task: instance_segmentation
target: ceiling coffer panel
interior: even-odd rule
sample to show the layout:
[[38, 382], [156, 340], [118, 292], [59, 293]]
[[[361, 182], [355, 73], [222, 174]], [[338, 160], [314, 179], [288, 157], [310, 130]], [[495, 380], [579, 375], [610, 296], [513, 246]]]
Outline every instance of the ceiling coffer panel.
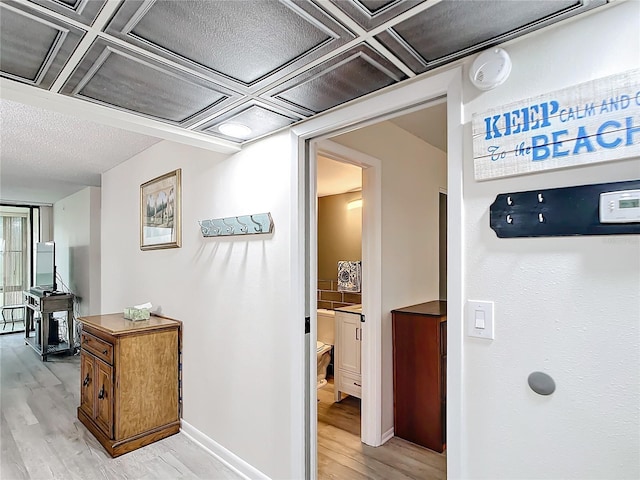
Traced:
[[50, 88], [84, 35], [84, 31], [64, 22], [43, 16], [30, 8], [14, 2], [1, 2], [0, 7], [0, 70], [3, 77], [46, 89]]
[[442, 1], [383, 32], [375, 37], [377, 39], [416, 73], [420, 73], [470, 54], [551, 24], [568, 17], [606, 3], [606, 0], [558, 0], [550, 1], [528, 0], [515, 1], [509, 0], [476, 0], [472, 1], [442, 0]]
[[[301, 119], [279, 109], [254, 100], [239, 106], [207, 123], [195, 129], [196, 130], [235, 142], [244, 142], [254, 139], [290, 125]], [[218, 128], [223, 124], [239, 124], [250, 128], [252, 132], [240, 137], [233, 137], [223, 134]]]
[[265, 97], [287, 108], [297, 111], [306, 116], [316, 114], [393, 84], [405, 79], [406, 75], [385, 58], [365, 44], [361, 44], [285, 82], [275, 89], [266, 93]]
[[186, 67], [191, 68], [242, 91], [254, 91], [342, 45], [354, 37], [351, 33], [308, 0], [262, 0], [258, 2], [251, 0], [183, 0], [179, 1], [134, 0], [123, 3], [108, 26], [106, 32]]
[[144, 116], [167, 123], [186, 127], [213, 114], [238, 97], [236, 93], [212, 82], [187, 73], [99, 38], [91, 47], [62, 89], [61, 93], [74, 97]]
[[95, 20], [97, 16], [105, 4], [107, 0], [29, 0], [32, 2], [42, 6], [86, 25], [91, 25]]
[[373, 29], [394, 18], [398, 15], [426, 1], [427, 0], [329, 0], [355, 21], [363, 28], [368, 31]]

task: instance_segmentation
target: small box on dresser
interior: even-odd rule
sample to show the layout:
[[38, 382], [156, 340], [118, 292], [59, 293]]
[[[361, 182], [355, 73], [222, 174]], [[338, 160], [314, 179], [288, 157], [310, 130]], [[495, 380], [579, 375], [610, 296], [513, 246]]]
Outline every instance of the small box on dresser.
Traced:
[[121, 313], [83, 317], [78, 320], [82, 323], [81, 342], [81, 403], [77, 410], [78, 418], [98, 440], [113, 458], [176, 433], [180, 430], [180, 412], [179, 369], [181, 341], [181, 322], [164, 317], [152, 316], [148, 321], [128, 321]]

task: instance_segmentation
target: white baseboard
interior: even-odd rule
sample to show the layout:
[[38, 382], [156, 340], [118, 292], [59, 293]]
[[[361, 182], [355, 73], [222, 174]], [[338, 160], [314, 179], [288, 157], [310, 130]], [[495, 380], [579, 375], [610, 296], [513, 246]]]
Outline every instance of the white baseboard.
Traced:
[[381, 440], [381, 445], [385, 444], [387, 441], [394, 437], [394, 428], [392, 427], [383, 434]]
[[219, 460], [232, 470], [248, 480], [270, 480], [269, 477], [240, 458], [201, 432], [184, 420], [181, 420], [181, 430], [186, 436], [197, 444], [210, 454]]

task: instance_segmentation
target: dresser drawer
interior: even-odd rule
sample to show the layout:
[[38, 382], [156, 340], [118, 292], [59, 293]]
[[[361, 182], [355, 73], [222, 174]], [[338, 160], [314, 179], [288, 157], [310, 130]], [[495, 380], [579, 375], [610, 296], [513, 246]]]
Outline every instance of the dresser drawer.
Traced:
[[361, 375], [360, 375], [342, 370], [340, 372], [340, 380], [339, 390], [344, 393], [360, 398], [362, 390]]
[[81, 347], [87, 351], [111, 365], [113, 364], [113, 345], [97, 337], [86, 332], [82, 332], [81, 337]]

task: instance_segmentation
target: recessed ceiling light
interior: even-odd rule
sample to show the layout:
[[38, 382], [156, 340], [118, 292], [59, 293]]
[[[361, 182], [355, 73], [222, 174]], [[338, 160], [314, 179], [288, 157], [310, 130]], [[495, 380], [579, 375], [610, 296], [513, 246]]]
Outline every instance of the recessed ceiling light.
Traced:
[[250, 128], [245, 125], [237, 123], [224, 123], [218, 126], [218, 130], [225, 135], [236, 138], [245, 138], [249, 136], [252, 132]]

